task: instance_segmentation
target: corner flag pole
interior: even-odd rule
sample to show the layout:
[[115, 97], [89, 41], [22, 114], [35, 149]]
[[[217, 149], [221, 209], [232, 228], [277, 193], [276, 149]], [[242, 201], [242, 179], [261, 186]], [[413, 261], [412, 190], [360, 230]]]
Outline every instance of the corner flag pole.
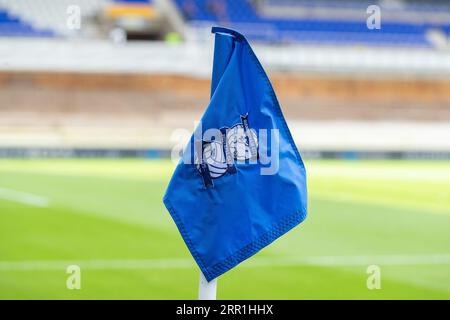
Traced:
[[208, 282], [202, 272], [200, 270], [199, 289], [198, 300], [216, 300], [217, 286], [217, 279], [211, 280], [213, 281]]

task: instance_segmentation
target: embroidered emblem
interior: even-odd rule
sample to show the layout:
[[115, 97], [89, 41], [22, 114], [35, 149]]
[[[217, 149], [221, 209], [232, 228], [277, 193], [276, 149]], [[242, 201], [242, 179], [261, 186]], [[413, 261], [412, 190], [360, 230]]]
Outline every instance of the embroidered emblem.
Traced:
[[237, 173], [235, 162], [244, 162], [250, 160], [254, 161], [258, 159], [258, 140], [256, 131], [249, 126], [248, 119], [248, 115], [241, 116], [241, 123], [236, 124], [230, 128], [221, 128], [221, 137], [213, 141], [198, 141], [196, 145], [197, 154], [195, 163], [200, 174], [203, 178], [205, 186], [213, 185], [212, 179], [216, 179], [226, 174], [233, 174]]

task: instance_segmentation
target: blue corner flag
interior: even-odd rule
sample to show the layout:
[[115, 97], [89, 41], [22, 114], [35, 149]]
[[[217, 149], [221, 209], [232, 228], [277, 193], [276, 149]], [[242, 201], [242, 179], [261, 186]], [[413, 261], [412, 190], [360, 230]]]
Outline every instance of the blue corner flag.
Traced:
[[192, 255], [208, 281], [212, 280], [253, 255], [301, 222], [306, 218], [307, 208], [306, 174], [304, 165], [293, 140], [268, 77], [244, 36], [230, 29], [216, 27], [211, 30], [216, 36], [212, 81], [211, 100], [172, 177], [163, 200]]

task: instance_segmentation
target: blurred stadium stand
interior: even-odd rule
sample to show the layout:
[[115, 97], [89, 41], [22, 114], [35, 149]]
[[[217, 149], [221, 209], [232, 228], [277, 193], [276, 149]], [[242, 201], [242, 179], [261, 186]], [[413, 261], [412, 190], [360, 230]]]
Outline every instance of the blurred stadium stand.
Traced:
[[[77, 5], [80, 9], [83, 18], [88, 18], [96, 14], [100, 8], [106, 5], [111, 0], [60, 0], [56, 1], [52, 0], [0, 0], [0, 11], [6, 12], [23, 23], [30, 26], [34, 32], [29, 34], [11, 33], [12, 36], [27, 36], [37, 34], [44, 36], [69, 36], [74, 34], [74, 30], [67, 28], [67, 8], [72, 5]], [[3, 34], [3, 24], [0, 28], [0, 34]], [[38, 30], [49, 30], [41, 34]]]
[[[95, 22], [95, 18], [104, 18], [100, 23], [100, 29], [105, 27], [105, 19], [114, 20], [116, 26], [135, 34], [146, 30], [154, 34], [170, 32], [171, 27], [184, 34], [181, 27], [174, 27], [173, 11], [176, 7], [190, 28], [189, 33], [205, 34], [204, 30], [209, 29], [212, 24], [219, 24], [236, 28], [245, 34], [253, 41], [268, 43], [303, 43], [343, 45], [396, 46], [431, 47], [435, 45], [433, 38], [428, 36], [429, 31], [441, 33], [443, 37], [450, 37], [450, 3], [446, 1], [394, 0], [388, 1], [322, 0], [318, 1], [302, 0], [151, 0], [0, 0], [0, 34], [11, 36], [49, 36], [53, 35], [70, 36], [78, 33], [68, 28], [66, 11], [68, 6], [77, 5], [86, 21]], [[366, 25], [367, 14], [365, 9], [372, 4], [379, 4], [382, 11], [382, 29], [369, 30]], [[167, 27], [161, 15], [170, 20]]]
[[36, 36], [41, 37], [46, 37], [53, 36], [53, 32], [46, 30], [43, 28], [38, 28], [29, 24], [23, 20], [18, 18], [10, 13], [12, 11], [7, 11], [1, 8], [0, 9], [0, 36], [3, 37], [19, 36], [22, 37], [32, 37]]
[[373, 1], [313, 1], [291, 0], [248, 0], [240, 1], [228, 0], [222, 1], [200, 0], [176, 0], [179, 8], [185, 18], [193, 26], [200, 29], [206, 24], [217, 23], [236, 28], [244, 33], [252, 40], [273, 43], [308, 43], [353, 44], [425, 47], [434, 45], [427, 37], [427, 31], [431, 29], [437, 29], [448, 33], [450, 22], [450, 6], [438, 1], [434, 5], [421, 2], [414, 2], [394, 1], [399, 5], [395, 6], [386, 5], [386, 1], [380, 3], [382, 10], [383, 24], [380, 30], [369, 30], [366, 25], [366, 7], [378, 3]]
[[[98, 34], [91, 29], [102, 30], [106, 28], [112, 29], [116, 27], [120, 27], [131, 34], [150, 32], [157, 35], [161, 30], [157, 12], [154, 8], [152, 0], [28, 0], [0, 0], [0, 36], [55, 36], [64, 37], [83, 36], [91, 37]], [[72, 29], [67, 27], [68, 9], [72, 6], [77, 6], [81, 15], [81, 20], [90, 27], [87, 33], [85, 27], [81, 30]]]
[[[0, 155], [35, 148], [61, 150], [135, 150], [139, 151], [168, 150], [174, 145], [173, 134], [177, 128], [190, 132], [208, 102], [212, 60], [213, 40], [210, 31], [212, 25], [230, 26], [246, 34], [272, 79], [294, 136], [304, 152], [426, 152], [450, 155], [450, 1], [388, 0], [381, 1], [331, 0], [309, 1], [303, 0], [0, 0]], [[368, 4], [381, 5], [381, 30], [369, 30], [366, 25]], [[79, 5], [82, 21], [80, 31], [67, 28], [68, 6]], [[128, 40], [157, 40], [123, 42]]]

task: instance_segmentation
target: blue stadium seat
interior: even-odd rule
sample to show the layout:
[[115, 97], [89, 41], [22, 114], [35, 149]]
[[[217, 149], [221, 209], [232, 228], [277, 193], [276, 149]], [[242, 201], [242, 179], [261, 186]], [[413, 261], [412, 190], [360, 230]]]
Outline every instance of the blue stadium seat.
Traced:
[[[431, 46], [426, 37], [426, 30], [431, 27], [437, 27], [418, 23], [417, 24], [400, 22], [396, 23], [384, 23], [381, 30], [369, 30], [366, 26], [366, 21], [313, 20], [303, 19], [277, 19], [260, 15], [249, 0], [236, 1], [232, 0], [174, 0], [188, 21], [212, 22], [210, 23], [237, 27], [251, 39], [271, 43], [288, 42], [311, 43], [356, 44], [402, 46], [413, 46], [426, 47]], [[316, 6], [322, 6], [326, 5], [353, 8], [367, 8], [369, 1], [351, 2], [341, 1], [337, 2], [329, 1], [301, 1], [301, 5]], [[300, 1], [286, 0], [272, 0], [270, 5], [285, 6], [295, 6]], [[450, 29], [450, 26], [436, 26], [448, 33]], [[422, 6], [428, 10], [437, 10], [432, 6]]]
[[54, 37], [53, 33], [47, 30], [38, 30], [27, 24], [19, 19], [15, 17], [11, 17], [6, 11], [0, 11], [0, 36], [3, 37]]

